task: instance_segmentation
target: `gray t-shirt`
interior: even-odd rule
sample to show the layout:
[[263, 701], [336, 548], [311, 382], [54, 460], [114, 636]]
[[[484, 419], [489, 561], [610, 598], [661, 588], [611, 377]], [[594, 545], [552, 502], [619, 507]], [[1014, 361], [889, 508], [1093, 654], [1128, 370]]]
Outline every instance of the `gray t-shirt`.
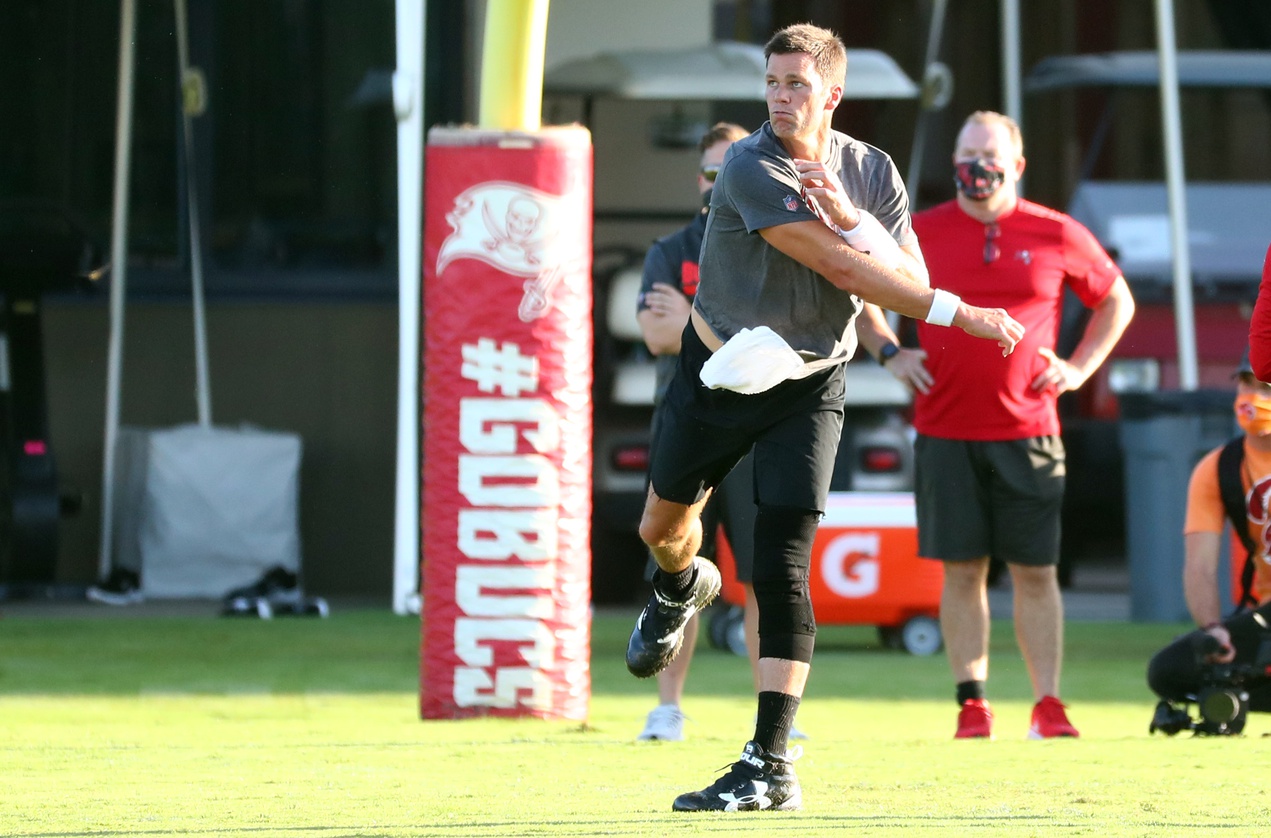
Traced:
[[[758, 131], [730, 146], [715, 182], [700, 261], [700, 283], [694, 305], [718, 337], [725, 341], [742, 329], [766, 324], [806, 359], [849, 360], [856, 350], [854, 319], [861, 309], [861, 301], [767, 243], [757, 231], [787, 223], [820, 219], [804, 199], [794, 162], [766, 123]], [[905, 186], [891, 158], [880, 150], [834, 130], [826, 163], [837, 172], [846, 192], [856, 206], [873, 214], [902, 246], [916, 243]]]

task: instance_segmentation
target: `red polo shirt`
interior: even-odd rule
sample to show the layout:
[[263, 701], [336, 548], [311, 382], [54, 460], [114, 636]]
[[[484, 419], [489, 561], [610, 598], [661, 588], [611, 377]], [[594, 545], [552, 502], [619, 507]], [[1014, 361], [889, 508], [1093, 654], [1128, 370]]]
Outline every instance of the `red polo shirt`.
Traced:
[[1264, 262], [1260, 287], [1252, 316], [1249, 340], [1250, 360], [1255, 377], [1260, 381], [1271, 382], [1271, 248], [1269, 248]]
[[917, 323], [919, 343], [928, 355], [926, 363], [935, 381], [929, 393], [915, 396], [915, 430], [927, 436], [967, 440], [1008, 440], [1060, 433], [1054, 391], [1033, 391], [1031, 381], [1048, 365], [1039, 348], [1055, 349], [1066, 286], [1089, 308], [1103, 301], [1120, 271], [1088, 230], [1067, 215], [1021, 199], [1014, 210], [997, 220], [996, 257], [985, 263], [988, 226], [964, 213], [953, 200], [913, 216], [933, 287], [950, 291], [974, 306], [1003, 308], [1027, 329], [1011, 356], [1003, 357], [997, 343], [968, 335], [959, 328]]

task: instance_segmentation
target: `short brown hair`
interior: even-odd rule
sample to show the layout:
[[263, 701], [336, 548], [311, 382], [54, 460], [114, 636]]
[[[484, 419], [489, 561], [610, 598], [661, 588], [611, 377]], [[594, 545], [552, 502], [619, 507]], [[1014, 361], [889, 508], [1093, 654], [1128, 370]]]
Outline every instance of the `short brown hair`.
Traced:
[[846, 48], [837, 34], [830, 30], [806, 23], [788, 26], [774, 34], [766, 44], [764, 50], [765, 59], [777, 54], [805, 53], [811, 57], [823, 81], [833, 84], [844, 84], [847, 64]]
[[997, 112], [986, 110], [979, 110], [969, 115], [965, 121], [963, 127], [973, 122], [988, 125], [996, 123], [1005, 126], [1012, 141], [1015, 145], [1018, 156], [1023, 157], [1023, 144], [1022, 133], [1019, 125], [1013, 118]]
[[750, 132], [746, 131], [742, 126], [733, 123], [721, 121], [712, 126], [701, 138], [698, 144], [699, 153], [703, 153], [710, 148], [721, 142], [734, 142], [748, 136]]

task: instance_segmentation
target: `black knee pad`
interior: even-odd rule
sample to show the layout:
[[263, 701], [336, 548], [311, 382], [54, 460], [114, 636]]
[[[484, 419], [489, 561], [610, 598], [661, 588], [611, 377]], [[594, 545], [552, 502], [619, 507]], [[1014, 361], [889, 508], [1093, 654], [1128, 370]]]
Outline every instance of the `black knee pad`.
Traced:
[[814, 510], [760, 504], [755, 525], [755, 549], [753, 584], [759, 617], [759, 656], [810, 663], [816, 630], [808, 583], [808, 572], [812, 546], [821, 514]]

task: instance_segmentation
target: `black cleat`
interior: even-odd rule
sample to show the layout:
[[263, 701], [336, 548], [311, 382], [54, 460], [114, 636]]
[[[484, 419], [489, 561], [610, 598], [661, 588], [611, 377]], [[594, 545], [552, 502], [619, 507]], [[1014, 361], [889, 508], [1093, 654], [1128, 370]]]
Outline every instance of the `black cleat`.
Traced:
[[673, 802], [673, 811], [787, 811], [802, 809], [801, 788], [792, 764], [802, 753], [801, 747], [781, 756], [765, 753], [760, 745], [752, 741], [746, 744], [739, 760], [731, 765], [725, 773], [706, 789], [681, 795]]
[[721, 578], [717, 568], [711, 561], [695, 556], [696, 578], [685, 601], [677, 602], [666, 599], [658, 593], [655, 584], [654, 592], [639, 618], [630, 638], [626, 655], [626, 661], [629, 671], [638, 678], [647, 678], [655, 675], [666, 667], [678, 653], [682, 644], [685, 626], [689, 619], [712, 602], [721, 590]]

